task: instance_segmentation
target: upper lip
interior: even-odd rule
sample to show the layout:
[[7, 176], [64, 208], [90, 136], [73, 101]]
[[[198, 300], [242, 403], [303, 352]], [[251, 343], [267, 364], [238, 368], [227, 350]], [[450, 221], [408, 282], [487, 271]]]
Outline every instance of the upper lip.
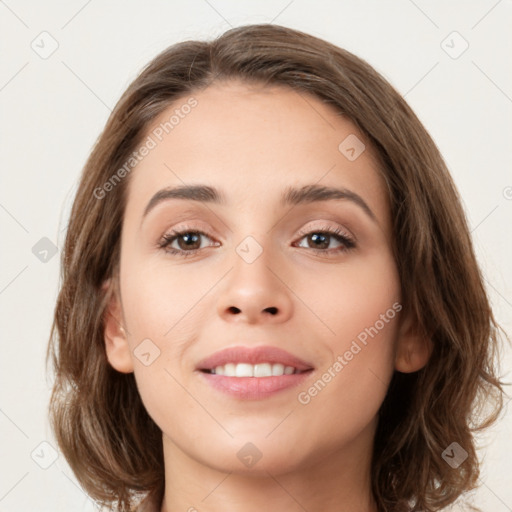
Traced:
[[197, 366], [197, 370], [210, 370], [218, 366], [223, 366], [228, 363], [247, 363], [251, 364], [266, 363], [280, 363], [286, 366], [291, 366], [300, 371], [310, 370], [314, 368], [311, 364], [284, 350], [273, 346], [260, 346], [251, 348], [242, 346], [233, 346], [219, 351], [200, 361]]

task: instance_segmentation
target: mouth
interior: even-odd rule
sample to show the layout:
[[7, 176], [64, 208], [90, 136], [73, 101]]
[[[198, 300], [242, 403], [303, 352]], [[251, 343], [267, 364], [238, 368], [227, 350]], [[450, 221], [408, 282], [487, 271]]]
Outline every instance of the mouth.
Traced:
[[307, 378], [315, 369], [311, 364], [279, 348], [270, 346], [260, 346], [255, 348], [241, 347], [231, 347], [218, 352], [197, 364], [196, 371], [202, 375], [205, 382], [215, 389], [236, 398], [244, 400], [250, 399], [255, 400], [266, 398], [276, 393], [296, 386]]
[[280, 348], [273, 346], [258, 346], [250, 348], [245, 346], [232, 346], [217, 352], [199, 362], [196, 369], [202, 372], [233, 377], [265, 377], [295, 374], [314, 369], [312, 364]]

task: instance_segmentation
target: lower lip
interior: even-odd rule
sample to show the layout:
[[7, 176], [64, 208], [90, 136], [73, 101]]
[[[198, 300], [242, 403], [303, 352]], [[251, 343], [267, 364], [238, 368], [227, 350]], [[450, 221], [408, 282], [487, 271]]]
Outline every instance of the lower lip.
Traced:
[[298, 385], [310, 376], [313, 370], [309, 370], [304, 372], [296, 374], [266, 377], [228, 377], [220, 375], [203, 372], [199, 372], [202, 376], [212, 387], [236, 398], [247, 400], [255, 400], [267, 398], [281, 391]]

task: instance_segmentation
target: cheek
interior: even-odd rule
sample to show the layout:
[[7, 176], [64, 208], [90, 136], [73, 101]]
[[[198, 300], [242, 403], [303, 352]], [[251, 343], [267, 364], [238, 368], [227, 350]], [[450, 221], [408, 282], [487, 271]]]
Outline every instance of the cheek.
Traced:
[[134, 363], [134, 373], [139, 393], [148, 413], [163, 430], [177, 410], [186, 411], [189, 404], [187, 394], [179, 383], [183, 382], [183, 372], [177, 368], [186, 366], [189, 361], [185, 361], [186, 349], [197, 338], [190, 326], [201, 308], [193, 308], [200, 298], [204, 283], [189, 272], [171, 271], [160, 266], [158, 268], [147, 262], [138, 263], [127, 258], [121, 268], [121, 286], [123, 301], [123, 308], [129, 332], [129, 343]]
[[129, 332], [129, 343], [134, 363], [134, 372], [139, 391], [149, 413], [160, 419], [167, 413], [170, 399], [175, 403], [187, 402], [183, 390], [178, 383], [189, 377], [194, 363], [186, 350], [197, 342], [201, 325], [208, 324], [207, 311], [215, 310], [211, 298], [207, 294], [218, 279], [213, 271], [194, 272], [184, 266], [168, 265], [164, 262], [140, 261], [135, 257], [125, 257], [121, 265], [121, 290], [123, 301], [123, 309]]
[[314, 315], [307, 315], [316, 321], [316, 327], [325, 334], [324, 339], [333, 350], [339, 351], [360, 335], [363, 339], [365, 330], [377, 324], [378, 329], [382, 331], [383, 338], [393, 338], [394, 322], [385, 322], [386, 329], [382, 329], [383, 323], [381, 316], [386, 316], [385, 320], [391, 320], [399, 315], [392, 305], [401, 301], [399, 278], [394, 260], [390, 254], [373, 252], [364, 256], [355, 256], [346, 264], [334, 265], [321, 272], [306, 274], [297, 278], [294, 292], [303, 300]]
[[142, 262], [138, 264], [134, 261], [127, 261], [121, 276], [124, 311], [130, 331], [133, 335], [148, 337], [168, 344], [168, 339], [179, 340], [184, 329], [194, 316], [196, 310], [201, 308], [200, 301], [206, 294], [213, 284], [211, 271], [203, 273], [193, 272], [183, 266], [167, 267], [161, 264], [155, 265], [150, 262]]
[[[353, 428], [355, 432], [370, 422], [377, 412], [384, 398], [394, 370], [394, 351], [401, 308], [399, 276], [391, 254], [369, 254], [347, 267], [341, 266], [328, 275], [316, 275], [314, 287], [302, 288], [302, 297], [307, 293], [308, 303], [315, 314], [317, 327], [326, 333], [321, 337], [330, 354], [323, 365], [313, 386], [299, 390], [298, 401], [311, 416], [313, 422], [320, 422], [317, 426], [336, 431]], [[350, 411], [350, 422], [346, 416], [346, 411]]]

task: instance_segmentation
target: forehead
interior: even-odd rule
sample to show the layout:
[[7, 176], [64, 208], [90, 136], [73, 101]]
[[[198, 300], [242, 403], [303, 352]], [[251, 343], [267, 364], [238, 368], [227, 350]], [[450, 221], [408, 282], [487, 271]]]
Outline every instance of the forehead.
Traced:
[[142, 140], [149, 141], [152, 147], [131, 172], [127, 208], [127, 214], [142, 215], [148, 201], [160, 189], [175, 185], [206, 183], [226, 192], [228, 201], [234, 208], [249, 209], [279, 201], [283, 190], [291, 186], [298, 187], [314, 183], [350, 189], [363, 197], [380, 219], [382, 227], [389, 225], [387, 196], [373, 148], [354, 124], [316, 97], [284, 86], [263, 86], [232, 81], [217, 83], [174, 102], [149, 125]]

